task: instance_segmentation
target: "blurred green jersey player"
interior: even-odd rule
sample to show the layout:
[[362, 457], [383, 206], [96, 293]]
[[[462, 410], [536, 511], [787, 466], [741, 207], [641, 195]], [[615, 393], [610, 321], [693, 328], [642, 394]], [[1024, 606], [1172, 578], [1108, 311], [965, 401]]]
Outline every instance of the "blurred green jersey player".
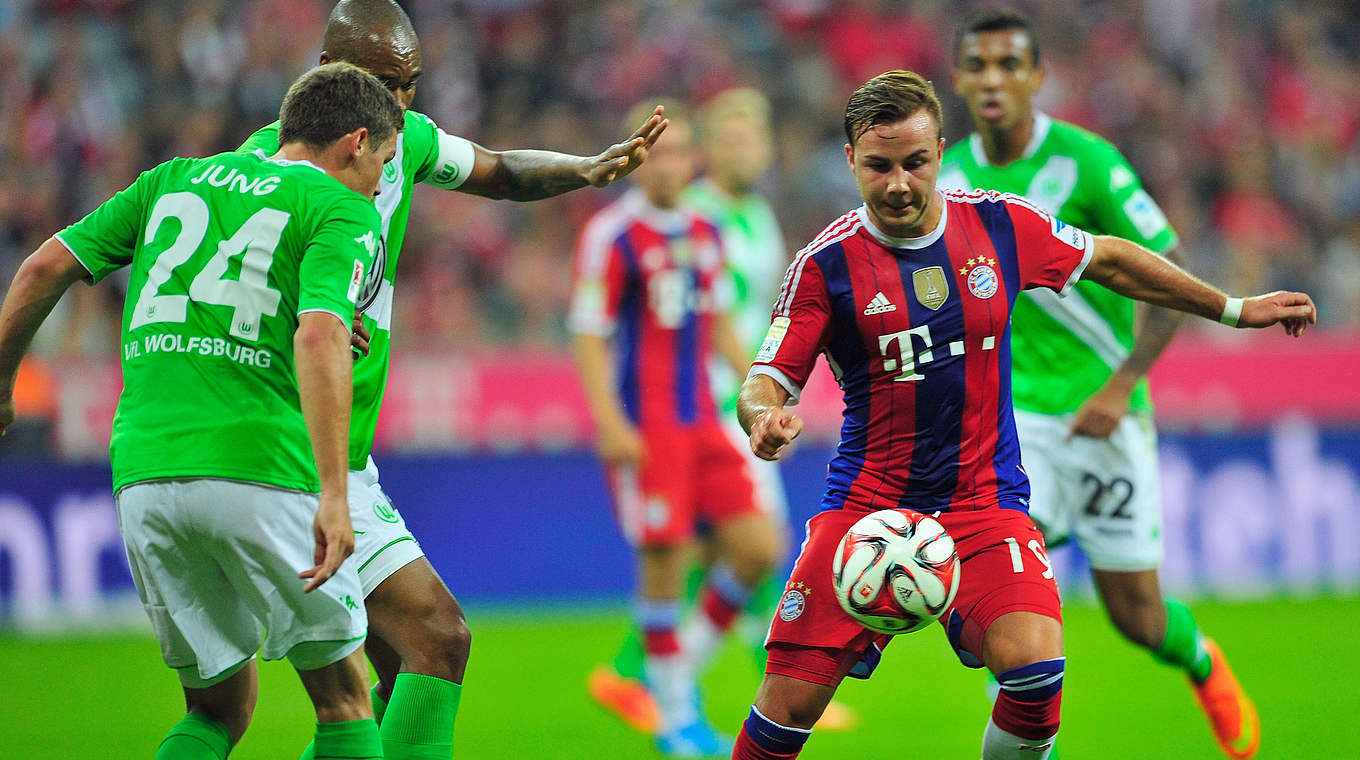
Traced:
[[[330, 758], [378, 758], [383, 754], [370, 708], [361, 648], [367, 625], [357, 570], [350, 557], [354, 544], [347, 500], [347, 433], [351, 386], [350, 317], [380, 240], [381, 222], [373, 203], [384, 164], [395, 154], [402, 108], [377, 79], [346, 63], [309, 71], [290, 88], [281, 111], [280, 147], [268, 157], [230, 153], [202, 159], [174, 159], [142, 174], [135, 183], [45, 243], [20, 269], [0, 316], [0, 377], [10, 389], [19, 358], [58, 297], [79, 278], [95, 282], [126, 266], [131, 277], [122, 319], [123, 388], [113, 426], [111, 455], [120, 527], [134, 580], [168, 665], [178, 671], [189, 710], [161, 743], [157, 758], [224, 758], [249, 725], [258, 686], [254, 658], [258, 649], [266, 659], [290, 658], [317, 710], [315, 745]], [[12, 405], [0, 402], [0, 431], [12, 418]]]
[[[382, 245], [357, 302], [356, 344], [368, 353], [355, 362], [350, 447], [349, 499], [356, 536], [356, 555], [370, 626], [367, 650], [380, 679], [372, 694], [388, 759], [448, 757], [471, 637], [460, 606], [431, 566], [397, 510], [384, 493], [370, 453], [390, 358], [390, 334], [396, 271], [416, 183], [490, 197], [527, 201], [549, 197], [588, 185], [605, 186], [638, 167], [666, 123], [655, 113], [632, 136], [595, 156], [584, 157], [537, 150], [491, 151], [440, 130], [430, 118], [408, 109], [396, 157], [383, 174], [377, 206], [382, 218]], [[423, 73], [419, 41], [407, 15], [392, 0], [341, 0], [329, 15], [320, 62], [346, 61], [368, 71], [385, 84], [403, 107], [410, 107]], [[278, 146], [277, 124], [257, 131], [240, 150], [271, 152]]]
[[[1144, 375], [1172, 337], [1179, 319], [1167, 309], [1146, 308], [1137, 319], [1134, 302], [1093, 282], [1082, 281], [1065, 299], [1039, 290], [1020, 293], [1012, 317], [1012, 388], [1017, 429], [1032, 490], [1030, 513], [1052, 547], [1074, 534], [1090, 562], [1097, 590], [1116, 628], [1127, 638], [1188, 675], [1224, 752], [1241, 759], [1254, 755], [1260, 736], [1254, 709], [1212, 641], [1203, 636], [1186, 606], [1162, 597], [1156, 569], [1162, 562], [1160, 484], [1150, 398]], [[968, 107], [976, 132], [945, 151], [939, 183], [941, 188], [994, 190], [1022, 195], [1067, 224], [1098, 234], [1123, 237], [1176, 260], [1177, 235], [1119, 151], [1099, 136], [1036, 111], [1031, 103], [1045, 77], [1031, 21], [1015, 10], [979, 10], [965, 21], [956, 41], [953, 85]]]

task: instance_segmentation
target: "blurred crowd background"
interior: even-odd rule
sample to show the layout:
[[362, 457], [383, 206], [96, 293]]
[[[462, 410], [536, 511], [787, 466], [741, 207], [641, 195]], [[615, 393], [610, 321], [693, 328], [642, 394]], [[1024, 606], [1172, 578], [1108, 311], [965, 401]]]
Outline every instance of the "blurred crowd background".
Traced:
[[[1360, 4], [1254, 0], [1055, 0], [1014, 3], [1035, 15], [1049, 76], [1038, 100], [1042, 110], [1104, 134], [1124, 152], [1182, 236], [1191, 269], [1240, 294], [1288, 287], [1314, 293], [1326, 328], [1357, 330], [1360, 323]], [[971, 3], [943, 1], [717, 0], [410, 0], [403, 2], [422, 40], [425, 73], [413, 104], [447, 130], [494, 149], [537, 147], [592, 155], [627, 135], [621, 116], [635, 102], [663, 95], [699, 101], [733, 84], [760, 87], [774, 101], [778, 162], [762, 185], [795, 249], [858, 200], [841, 151], [843, 102], [856, 85], [886, 68], [911, 68], [932, 78], [946, 101], [945, 137], [954, 142], [968, 131], [966, 112], [949, 89], [953, 35]], [[43, 240], [163, 159], [231, 150], [256, 128], [273, 120], [286, 84], [316, 61], [329, 0], [3, 0], [0, 17], [0, 283]], [[619, 192], [615, 187], [529, 204], [498, 202], [430, 189], [418, 192], [402, 260], [395, 329], [397, 350], [442, 353], [559, 350], [566, 344], [563, 324], [573, 239], [584, 218]], [[122, 291], [114, 285], [73, 290], [40, 337], [34, 353], [40, 360], [116, 356]], [[48, 383], [32, 382], [38, 405]]]

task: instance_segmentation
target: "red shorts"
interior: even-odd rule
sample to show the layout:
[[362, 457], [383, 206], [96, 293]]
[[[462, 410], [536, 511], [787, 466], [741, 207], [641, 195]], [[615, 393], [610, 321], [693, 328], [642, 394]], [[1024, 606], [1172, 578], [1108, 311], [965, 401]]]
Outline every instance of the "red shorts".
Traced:
[[640, 467], [608, 467], [607, 472], [617, 518], [628, 541], [635, 547], [676, 544], [693, 538], [697, 521], [718, 525], [748, 514], [760, 514], [746, 460], [734, 447], [718, 424], [714, 422], [692, 427], [643, 432], [646, 456]]
[[[961, 662], [971, 667], [981, 667], [982, 635], [999, 616], [1014, 611], [1030, 611], [1061, 621], [1059, 594], [1040, 534], [1027, 514], [1017, 510], [998, 508], [936, 515], [953, 538], [961, 563], [960, 585], [953, 603], [940, 619]], [[844, 612], [835, 599], [832, 588], [832, 565], [836, 547], [850, 526], [869, 512], [858, 510], [832, 510], [815, 515], [808, 523], [808, 535], [776, 612], [766, 644], [769, 654], [766, 671], [833, 687], [846, 675], [867, 677], [891, 636], [868, 630]]]

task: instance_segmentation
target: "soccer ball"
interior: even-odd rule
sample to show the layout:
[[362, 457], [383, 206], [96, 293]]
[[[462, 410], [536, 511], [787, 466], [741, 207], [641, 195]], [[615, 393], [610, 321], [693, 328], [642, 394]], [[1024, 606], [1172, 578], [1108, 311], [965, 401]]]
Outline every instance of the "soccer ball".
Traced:
[[899, 634], [918, 630], [930, 624], [951, 604], [958, 589], [961, 569], [953, 540], [937, 520], [914, 511], [889, 509], [875, 512], [862, 518], [851, 527], [838, 545], [833, 564], [833, 586], [840, 606], [866, 628], [886, 634]]

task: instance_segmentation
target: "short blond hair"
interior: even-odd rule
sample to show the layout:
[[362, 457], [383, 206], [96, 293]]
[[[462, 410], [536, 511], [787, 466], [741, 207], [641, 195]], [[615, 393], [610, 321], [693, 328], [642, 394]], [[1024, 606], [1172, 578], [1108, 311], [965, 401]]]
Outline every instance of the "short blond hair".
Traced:
[[761, 91], [751, 87], [739, 87], [725, 90], [714, 96], [701, 107], [698, 114], [698, 124], [701, 134], [706, 135], [711, 134], [723, 119], [733, 116], [745, 116], [755, 119], [763, 125], [768, 125], [771, 120], [772, 109], [768, 99]]

